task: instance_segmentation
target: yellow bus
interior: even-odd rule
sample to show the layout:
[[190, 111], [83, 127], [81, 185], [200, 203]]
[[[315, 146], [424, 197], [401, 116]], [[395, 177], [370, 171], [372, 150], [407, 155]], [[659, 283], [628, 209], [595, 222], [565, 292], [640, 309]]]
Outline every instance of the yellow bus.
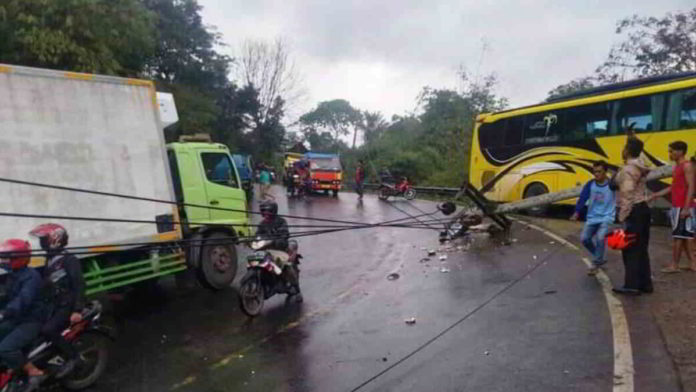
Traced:
[[[645, 144], [643, 158], [648, 165], [661, 166], [668, 163], [667, 145], [676, 139], [688, 143], [690, 156], [696, 149], [696, 72], [648, 78], [603, 86], [567, 95], [554, 100], [535, 105], [479, 115], [473, 133], [469, 178], [472, 185], [483, 192], [492, 201], [508, 202], [569, 188], [584, 183], [592, 178], [592, 162], [604, 159], [614, 171], [622, 164], [621, 152], [626, 140], [626, 129], [632, 129]], [[648, 184], [651, 191], [657, 191], [667, 186], [668, 181], [656, 181]], [[569, 200], [562, 203], [570, 204], [575, 201]]]

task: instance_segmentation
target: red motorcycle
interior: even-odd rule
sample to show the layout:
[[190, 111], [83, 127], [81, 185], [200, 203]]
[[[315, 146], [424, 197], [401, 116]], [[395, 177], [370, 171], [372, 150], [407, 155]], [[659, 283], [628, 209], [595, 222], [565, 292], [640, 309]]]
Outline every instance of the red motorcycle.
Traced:
[[[97, 301], [92, 301], [82, 312], [82, 321], [71, 325], [62, 333], [64, 338], [74, 346], [79, 354], [75, 368], [62, 379], [58, 380], [54, 377], [66, 361], [53, 347], [51, 343], [41, 338], [36, 341], [27, 352], [27, 359], [46, 371], [47, 377], [41, 381], [41, 385], [46, 385], [50, 383], [59, 383], [67, 390], [81, 390], [92, 386], [105, 371], [109, 354], [108, 346], [112, 337], [111, 331], [99, 325], [99, 321], [102, 313], [102, 305]], [[35, 389], [36, 385], [30, 385], [26, 376], [21, 372], [16, 372], [11, 375], [4, 368], [0, 373], [0, 392], [11, 392]]]
[[403, 197], [408, 200], [413, 200], [416, 196], [416, 191], [411, 185], [406, 178], [403, 178], [401, 182], [397, 184], [382, 183], [379, 188], [378, 198], [383, 201], [387, 200], [391, 196], [399, 196]]

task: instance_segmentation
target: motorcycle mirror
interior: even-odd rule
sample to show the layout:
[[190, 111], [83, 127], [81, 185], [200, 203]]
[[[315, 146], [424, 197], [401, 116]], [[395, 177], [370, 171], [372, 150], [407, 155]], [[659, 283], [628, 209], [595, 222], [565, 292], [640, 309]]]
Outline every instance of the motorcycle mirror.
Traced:
[[440, 204], [437, 208], [445, 215], [450, 215], [454, 212], [456, 211], [456, 205], [452, 202], [447, 202]]

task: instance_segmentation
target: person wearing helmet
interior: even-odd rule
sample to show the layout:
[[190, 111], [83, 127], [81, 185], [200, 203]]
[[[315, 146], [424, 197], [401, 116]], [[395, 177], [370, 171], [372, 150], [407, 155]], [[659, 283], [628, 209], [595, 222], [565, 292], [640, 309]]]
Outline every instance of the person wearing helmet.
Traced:
[[[278, 215], [278, 207], [276, 202], [270, 201], [265, 201], [260, 206], [260, 212], [263, 219], [257, 230], [256, 235], [270, 239], [272, 242], [268, 249], [277, 250], [284, 252], [288, 252], [288, 246], [289, 232], [286, 220]], [[291, 286], [290, 296], [295, 296], [296, 302], [302, 302], [302, 297], [299, 285], [299, 278], [295, 270], [287, 265], [279, 265], [283, 271], [283, 279]]]
[[[9, 274], [7, 287], [8, 287], [4, 305], [0, 311], [0, 359], [10, 370], [1, 376], [11, 378], [13, 373], [19, 370], [25, 365], [26, 359], [22, 350], [32, 342], [39, 335], [45, 314], [40, 298], [42, 280], [38, 271], [28, 267], [31, 256], [31, 246], [27, 241], [19, 239], [8, 239], [0, 244], [0, 267]], [[36, 375], [29, 372], [29, 376]]]
[[[44, 323], [41, 329], [41, 334], [47, 337], [67, 361], [55, 376], [59, 378], [69, 373], [75, 365], [77, 356], [75, 348], [62, 337], [62, 331], [72, 323], [76, 323], [82, 320], [81, 312], [84, 307], [84, 282], [79, 259], [64, 250], [68, 242], [68, 234], [65, 228], [58, 224], [48, 223], [34, 228], [29, 234], [38, 239], [41, 247], [46, 253], [46, 262], [43, 272], [44, 299], [47, 303], [49, 310], [48, 320]], [[26, 368], [27, 372], [42, 374], [33, 364], [29, 363]]]

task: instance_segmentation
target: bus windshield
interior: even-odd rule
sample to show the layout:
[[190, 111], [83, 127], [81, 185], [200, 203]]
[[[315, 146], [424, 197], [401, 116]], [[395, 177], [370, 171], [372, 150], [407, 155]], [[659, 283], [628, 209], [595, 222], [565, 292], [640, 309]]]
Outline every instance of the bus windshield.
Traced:
[[332, 158], [314, 158], [310, 160], [310, 169], [314, 170], [341, 171], [342, 169], [340, 161], [337, 156]]

